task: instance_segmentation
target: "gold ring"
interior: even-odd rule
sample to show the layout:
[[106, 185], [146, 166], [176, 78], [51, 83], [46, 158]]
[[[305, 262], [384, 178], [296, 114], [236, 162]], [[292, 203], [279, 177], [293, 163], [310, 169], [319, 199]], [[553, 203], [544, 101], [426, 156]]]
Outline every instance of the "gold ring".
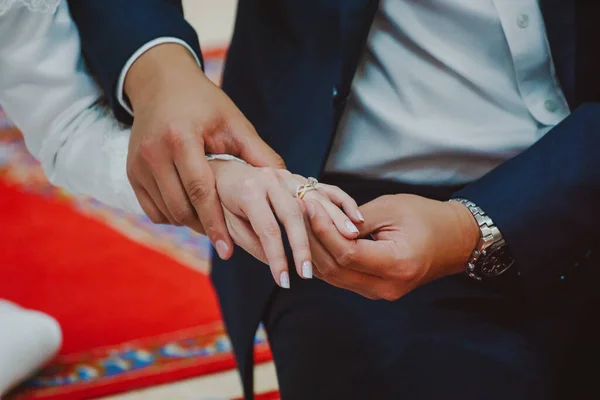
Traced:
[[318, 180], [312, 177], [309, 177], [307, 183], [299, 186], [296, 191], [296, 197], [297, 197], [302, 200], [306, 194], [307, 193], [314, 190], [318, 190], [317, 189]]

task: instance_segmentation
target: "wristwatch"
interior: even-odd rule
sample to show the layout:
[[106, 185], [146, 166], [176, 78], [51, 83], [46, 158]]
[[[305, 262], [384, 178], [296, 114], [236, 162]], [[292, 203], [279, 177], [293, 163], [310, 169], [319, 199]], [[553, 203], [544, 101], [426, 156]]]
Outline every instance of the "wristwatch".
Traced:
[[472, 214], [478, 224], [481, 234], [479, 242], [476, 248], [472, 253], [470, 258], [466, 266], [466, 272], [469, 277], [479, 281], [495, 278], [506, 273], [514, 265], [514, 259], [500, 231], [494, 224], [491, 218], [485, 214], [483, 210], [471, 201], [461, 198], [456, 198], [449, 200], [464, 204]]

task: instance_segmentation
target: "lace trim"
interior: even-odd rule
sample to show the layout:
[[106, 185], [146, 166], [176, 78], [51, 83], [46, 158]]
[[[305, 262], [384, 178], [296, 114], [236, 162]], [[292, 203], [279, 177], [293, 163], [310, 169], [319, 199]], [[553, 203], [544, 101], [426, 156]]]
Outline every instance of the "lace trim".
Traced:
[[54, 14], [56, 11], [61, 0], [0, 0], [0, 16], [6, 13], [13, 7], [27, 7], [31, 12], [35, 12], [49, 14]]

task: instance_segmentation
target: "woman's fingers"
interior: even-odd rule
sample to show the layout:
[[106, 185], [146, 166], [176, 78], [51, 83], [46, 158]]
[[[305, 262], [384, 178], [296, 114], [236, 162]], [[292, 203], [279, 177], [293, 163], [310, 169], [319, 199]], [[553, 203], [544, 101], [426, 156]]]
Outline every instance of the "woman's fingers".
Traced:
[[305, 195], [304, 200], [311, 200], [318, 201], [326, 211], [340, 233], [349, 239], [355, 239], [358, 235], [360, 231], [344, 212], [327, 197], [323, 193], [319, 193], [320, 189], [309, 192]]
[[246, 188], [242, 204], [242, 209], [253, 229], [259, 238], [275, 281], [283, 288], [289, 288], [290, 284], [287, 259], [284, 249], [280, 228], [268, 202], [265, 189], [254, 186]]
[[344, 210], [344, 213], [356, 224], [364, 223], [364, 216], [360, 213], [359, 208], [355, 200], [349, 195], [341, 189], [339, 187], [320, 183], [317, 186], [317, 191], [328, 197], [333, 204]]
[[312, 260], [303, 210], [297, 199], [293, 198], [285, 188], [275, 182], [270, 188], [268, 194], [272, 207], [278, 219], [284, 225], [293, 255], [298, 275], [309, 280], [313, 275]]

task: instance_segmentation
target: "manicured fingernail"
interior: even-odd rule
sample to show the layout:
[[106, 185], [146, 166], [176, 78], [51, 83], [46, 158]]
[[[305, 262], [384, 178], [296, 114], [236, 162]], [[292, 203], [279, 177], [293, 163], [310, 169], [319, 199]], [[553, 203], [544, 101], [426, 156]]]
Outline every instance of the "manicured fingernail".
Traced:
[[290, 288], [290, 284], [289, 275], [287, 271], [283, 271], [280, 275], [280, 286], [283, 288], [288, 289]]
[[346, 221], [346, 223], [345, 224], [347, 229], [352, 233], [359, 233], [359, 231], [357, 227], [350, 221]]
[[312, 218], [315, 214], [316, 211], [314, 205], [309, 201], [307, 201], [306, 204], [307, 211], [309, 215], [310, 218]]
[[226, 258], [229, 251], [229, 246], [222, 240], [218, 240], [215, 245], [218, 254], [221, 259], [225, 259]]
[[302, 267], [302, 276], [307, 279], [312, 279], [313, 275], [313, 269], [311, 261], [307, 260], [303, 262]]
[[362, 214], [358, 209], [356, 212], [356, 214], [358, 218], [361, 222], [365, 222], [364, 216]]

